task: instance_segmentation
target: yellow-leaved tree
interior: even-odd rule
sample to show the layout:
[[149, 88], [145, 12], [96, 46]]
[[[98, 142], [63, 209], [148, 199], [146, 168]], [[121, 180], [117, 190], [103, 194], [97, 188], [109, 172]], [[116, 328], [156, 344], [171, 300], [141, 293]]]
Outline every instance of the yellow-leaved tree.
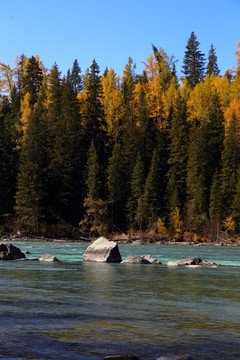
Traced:
[[103, 75], [101, 80], [102, 84], [103, 95], [101, 99], [102, 104], [104, 109], [105, 117], [107, 125], [107, 131], [110, 138], [115, 143], [120, 133], [121, 120], [125, 111], [124, 106], [124, 100], [123, 95], [120, 89], [120, 78], [115, 73], [112, 67], [107, 73]]
[[20, 135], [19, 139], [18, 140], [17, 149], [19, 149], [21, 148], [24, 141], [25, 141], [28, 124], [32, 110], [31, 103], [31, 97], [30, 93], [27, 92], [24, 97], [21, 101], [21, 114], [20, 123], [16, 123], [17, 131]]
[[167, 116], [166, 105], [166, 100], [157, 76], [154, 76], [152, 81], [147, 83], [145, 86], [147, 99], [148, 103], [149, 113], [149, 117], [155, 121], [157, 128], [162, 129], [166, 127], [166, 120]]

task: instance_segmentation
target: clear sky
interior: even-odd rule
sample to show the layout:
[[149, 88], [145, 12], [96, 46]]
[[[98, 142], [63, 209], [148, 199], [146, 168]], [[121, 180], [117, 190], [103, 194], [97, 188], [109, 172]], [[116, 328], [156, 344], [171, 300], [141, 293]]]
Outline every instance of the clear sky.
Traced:
[[173, 54], [178, 61], [177, 66], [178, 76], [181, 76], [181, 68], [186, 45], [192, 31], [194, 31], [200, 44], [199, 48], [207, 57], [212, 42], [215, 49], [222, 76], [227, 69], [236, 66], [235, 50], [240, 39], [240, 0], [105, 0], [0, 0], [0, 62], [10, 64], [13, 68], [15, 56], [24, 54], [28, 57], [38, 54], [45, 66], [49, 68], [56, 62], [63, 75], [72, 67], [73, 61], [77, 58], [83, 73], [95, 57], [102, 73], [106, 67], [111, 67], [121, 76], [130, 55], [137, 66], [136, 72], [141, 73], [144, 67], [142, 63], [152, 52], [151, 44], [153, 43], [157, 48], [162, 47], [169, 56]]

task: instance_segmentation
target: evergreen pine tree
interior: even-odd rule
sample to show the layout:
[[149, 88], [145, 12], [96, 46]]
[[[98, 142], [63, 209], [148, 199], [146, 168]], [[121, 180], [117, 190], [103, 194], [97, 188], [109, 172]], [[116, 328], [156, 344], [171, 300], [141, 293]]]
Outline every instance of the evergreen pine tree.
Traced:
[[236, 225], [236, 230], [239, 231], [240, 227], [240, 167], [239, 167], [237, 175], [237, 180], [236, 189], [233, 200], [232, 205], [232, 212], [231, 214], [237, 226]]
[[52, 168], [54, 172], [53, 176], [55, 189], [57, 197], [56, 200], [56, 204], [59, 210], [60, 218], [66, 222], [76, 226], [78, 223], [81, 216], [82, 208], [82, 204], [84, 193], [82, 170], [85, 164], [85, 151], [82, 147], [83, 139], [82, 127], [80, 122], [79, 107], [75, 92], [70, 82], [70, 79], [63, 79], [61, 94], [61, 112], [58, 121], [58, 128], [55, 135], [54, 152], [54, 157], [52, 160]]
[[101, 168], [99, 164], [98, 155], [94, 145], [93, 140], [88, 151], [87, 172], [86, 182], [87, 188], [87, 196], [84, 200], [85, 214], [84, 218], [81, 220], [80, 225], [82, 229], [96, 235], [103, 235], [106, 233], [108, 226], [108, 215], [107, 202], [102, 199], [102, 187], [103, 185], [101, 181]]
[[60, 222], [61, 217], [59, 213], [59, 189], [57, 185], [59, 178], [59, 170], [56, 149], [56, 140], [62, 132], [62, 126], [60, 125], [61, 115], [61, 107], [62, 89], [61, 84], [60, 73], [57, 64], [55, 63], [52, 68], [50, 72], [48, 80], [49, 84], [47, 92], [47, 151], [49, 160], [49, 167], [47, 175], [48, 181], [48, 189], [47, 191], [49, 196], [48, 211], [49, 222], [52, 223], [56, 222]]
[[13, 216], [13, 211], [15, 200], [16, 175], [18, 163], [17, 158], [17, 152], [15, 149], [15, 140], [13, 137], [14, 131], [14, 121], [13, 117], [14, 113], [12, 107], [13, 104], [6, 98], [3, 99], [0, 99], [0, 223], [7, 222], [9, 217]]
[[214, 175], [212, 180], [212, 184], [210, 192], [210, 204], [209, 211], [211, 223], [210, 232], [209, 237], [214, 241], [218, 240], [219, 238], [221, 226], [222, 206], [223, 204], [222, 200], [221, 185], [221, 176], [220, 171], [221, 170], [217, 169]]
[[175, 182], [174, 188], [177, 192], [178, 202], [180, 202], [173, 207], [179, 206], [182, 211], [183, 207], [186, 200], [186, 190], [187, 168], [188, 153], [189, 133], [189, 126], [187, 122], [187, 113], [186, 104], [180, 93], [178, 93], [175, 98], [173, 103], [173, 107], [170, 125], [169, 138], [170, 136], [169, 152], [169, 156], [168, 163], [170, 167], [168, 174], [169, 181], [174, 174]]
[[209, 52], [207, 68], [207, 75], [209, 75], [213, 74], [217, 76], [220, 72], [217, 62], [217, 58], [215, 50], [213, 46], [213, 44], [211, 44], [211, 47]]
[[125, 224], [124, 213], [125, 208], [126, 192], [124, 180], [123, 166], [122, 155], [122, 149], [120, 143], [115, 143], [113, 149], [112, 156], [109, 158], [109, 162], [107, 172], [107, 180], [109, 196], [109, 201], [111, 208], [111, 218], [113, 226], [119, 228], [123, 228]]
[[224, 148], [222, 154], [222, 164], [221, 181], [221, 185], [223, 204], [223, 208], [222, 213], [224, 219], [231, 214], [232, 204], [234, 197], [237, 181], [237, 174], [240, 162], [240, 155], [239, 140], [237, 132], [237, 126], [235, 114], [233, 114], [229, 126], [229, 128], [224, 140]]
[[140, 228], [145, 227], [151, 227], [157, 221], [158, 217], [162, 215], [164, 208], [165, 177], [166, 173], [163, 173], [163, 166], [161, 155], [160, 147], [154, 149], [151, 164], [149, 171], [144, 188], [143, 194], [138, 200], [138, 205], [136, 215], [136, 220], [138, 223]]
[[185, 76], [192, 88], [194, 88], [200, 81], [204, 79], [205, 65], [205, 60], [204, 56], [199, 49], [200, 44], [197, 40], [197, 38], [194, 32], [192, 32], [187, 44], [182, 68], [183, 68], [183, 72]]
[[130, 224], [133, 224], [134, 220], [135, 220], [137, 207], [139, 198], [143, 195], [145, 180], [145, 171], [143, 162], [139, 151], [137, 155], [136, 162], [135, 167], [134, 167], [131, 179], [131, 192], [128, 198], [127, 205], [127, 212]]
[[221, 183], [221, 175], [219, 169], [217, 169], [214, 175], [212, 180], [212, 184], [210, 192], [210, 210], [209, 208], [210, 217], [212, 220], [221, 218], [222, 209], [223, 201], [222, 203]]
[[102, 190], [101, 175], [100, 177], [101, 172], [101, 168], [99, 164], [98, 155], [93, 141], [92, 141], [88, 152], [87, 169], [87, 176], [86, 180], [87, 190], [87, 198], [98, 199], [102, 197]]
[[46, 110], [45, 106], [46, 96], [46, 78], [39, 92], [38, 97], [38, 101], [31, 115], [26, 133], [26, 138], [24, 142], [20, 158], [20, 167], [18, 177], [16, 199], [16, 212], [20, 226], [24, 228], [28, 231], [32, 231], [36, 233], [43, 230], [41, 226], [46, 222], [46, 214], [47, 192], [46, 180], [47, 160], [47, 155], [46, 148], [47, 144], [46, 137]]
[[32, 106], [37, 100], [37, 94], [41, 86], [42, 81], [43, 79], [43, 75], [42, 70], [39, 65], [39, 63], [33, 55], [28, 61], [27, 64], [26, 68], [26, 72], [23, 78], [23, 90], [24, 94], [29, 93], [31, 97], [31, 98], [30, 102]]
[[81, 69], [78, 63], [77, 59], [75, 59], [71, 70], [70, 77], [70, 81], [73, 89], [76, 94], [77, 94], [81, 91], [83, 86], [82, 83], [82, 78], [80, 74], [81, 74]]
[[107, 128], [105, 120], [103, 106], [101, 100], [102, 94], [102, 90], [101, 79], [99, 75], [100, 70], [98, 65], [94, 59], [93, 61], [90, 70], [86, 91], [87, 92], [86, 105], [86, 113], [83, 119], [83, 124], [85, 133], [84, 136], [84, 147], [88, 149], [93, 140], [98, 157], [101, 170], [101, 182], [106, 184], [105, 173], [107, 166], [107, 154], [106, 149], [108, 144], [107, 137]]
[[133, 59], [130, 57], [129, 56], [128, 62], [125, 67], [123, 75], [122, 84], [122, 90], [124, 97], [124, 98], [126, 105], [129, 105], [132, 99], [134, 87], [135, 85], [135, 76], [136, 78], [135, 72], [136, 64], [133, 63]]
[[219, 169], [221, 161], [221, 155], [223, 147], [224, 129], [223, 120], [223, 114], [218, 96], [216, 93], [212, 99], [212, 106], [209, 112], [208, 119], [199, 126], [193, 129], [191, 135], [189, 153], [187, 185], [188, 189], [189, 198], [194, 200], [196, 208], [196, 212], [199, 216], [202, 213], [208, 213], [210, 197], [210, 191], [214, 174], [217, 169]]

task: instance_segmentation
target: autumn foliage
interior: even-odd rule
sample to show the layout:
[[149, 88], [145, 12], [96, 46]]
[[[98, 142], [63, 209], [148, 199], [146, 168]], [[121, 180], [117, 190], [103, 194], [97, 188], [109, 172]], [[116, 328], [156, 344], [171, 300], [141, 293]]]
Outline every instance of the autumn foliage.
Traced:
[[160, 237], [174, 237], [180, 240], [184, 238], [218, 240], [222, 233], [234, 235], [240, 232], [240, 70], [239, 43], [236, 52], [236, 67], [221, 75], [217, 65], [216, 53], [212, 44], [207, 61], [199, 49], [199, 44], [193, 32], [188, 42], [183, 63], [183, 76], [179, 78], [176, 72], [174, 56], [169, 57], [162, 48], [152, 47], [152, 52], [144, 63], [144, 71], [137, 75], [134, 61], [129, 57], [122, 78], [111, 68], [105, 70], [102, 74], [95, 59], [83, 75], [77, 59], [63, 78], [56, 63], [51, 69], [46, 69], [38, 56], [27, 58], [23, 55], [16, 59], [16, 68], [0, 63], [0, 224], [2, 230], [17, 229], [35, 234], [40, 233], [73, 236], [77, 233], [96, 236], [113, 232], [143, 232]]

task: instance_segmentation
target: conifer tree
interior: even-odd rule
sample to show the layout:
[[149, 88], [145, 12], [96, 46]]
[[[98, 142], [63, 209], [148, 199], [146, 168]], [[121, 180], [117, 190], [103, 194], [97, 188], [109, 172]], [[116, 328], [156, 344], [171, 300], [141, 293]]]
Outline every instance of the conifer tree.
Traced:
[[219, 169], [216, 169], [216, 171], [213, 177], [212, 182], [210, 193], [210, 210], [209, 208], [210, 217], [212, 220], [216, 219], [220, 220], [221, 216], [223, 203], [222, 199], [221, 186], [221, 175]]
[[61, 98], [61, 110], [58, 121], [58, 128], [55, 135], [54, 152], [54, 157], [51, 164], [54, 171], [53, 177], [55, 186], [57, 206], [60, 218], [73, 225], [77, 225], [81, 215], [82, 208], [81, 204], [83, 200], [84, 192], [82, 170], [85, 164], [85, 150], [82, 145], [83, 142], [81, 122], [80, 123], [79, 107], [75, 92], [72, 86], [69, 78], [64, 78], [62, 83]]
[[7, 98], [3, 98], [5, 99], [0, 99], [0, 223], [3, 223], [7, 221], [9, 217], [13, 215], [14, 201], [16, 182], [16, 175], [18, 162], [17, 161], [17, 153], [15, 149], [15, 140], [13, 137], [14, 131], [14, 121], [13, 117], [14, 113], [12, 109], [12, 105]]
[[155, 59], [157, 63], [157, 65], [158, 79], [163, 89], [164, 92], [168, 87], [172, 78], [175, 77], [176, 79], [176, 73], [174, 57], [173, 54], [170, 58], [166, 53], [160, 46], [159, 51], [152, 43], [152, 47]]
[[221, 176], [220, 171], [221, 170], [217, 169], [213, 177], [210, 192], [210, 203], [209, 212], [211, 223], [210, 232], [209, 237], [214, 241], [218, 240], [219, 238], [221, 228], [222, 206], [223, 206], [221, 188]]
[[211, 47], [209, 52], [207, 68], [207, 75], [209, 75], [213, 74], [217, 76], [220, 72], [217, 62], [217, 58], [215, 49], [214, 48], [212, 43], [211, 46]]
[[42, 70], [39, 65], [39, 63], [33, 55], [27, 62], [26, 71], [25, 75], [23, 77], [23, 90], [24, 94], [29, 93], [31, 97], [31, 98], [30, 102], [32, 106], [37, 100], [37, 94], [41, 86], [42, 81], [43, 79], [43, 75]]
[[222, 216], [225, 218], [231, 214], [232, 204], [234, 197], [237, 181], [237, 174], [240, 163], [240, 155], [239, 140], [237, 132], [237, 127], [235, 114], [233, 114], [227, 133], [224, 140], [224, 148], [222, 154], [222, 163], [221, 182], [221, 186], [223, 203]]
[[182, 66], [183, 72], [188, 82], [191, 86], [193, 88], [202, 80], [204, 79], [205, 65], [205, 60], [204, 56], [199, 49], [200, 44], [197, 40], [197, 38], [194, 32], [192, 32], [188, 41], [183, 62], [184, 65]]
[[188, 153], [189, 133], [189, 126], [187, 122], [187, 110], [185, 101], [181, 95], [179, 91], [173, 102], [173, 106], [171, 118], [169, 135], [170, 139], [169, 148], [169, 156], [168, 163], [170, 167], [168, 174], [169, 180], [174, 174], [175, 182], [175, 191], [177, 191], [178, 203], [173, 207], [178, 206], [182, 209], [186, 199], [186, 190], [187, 168]]
[[109, 162], [107, 172], [107, 181], [109, 196], [109, 201], [111, 208], [111, 217], [113, 227], [121, 228], [125, 225], [124, 212], [125, 208], [126, 194], [125, 184], [124, 179], [122, 155], [122, 149], [120, 143], [115, 143], [113, 149], [112, 156], [109, 158]]
[[61, 117], [61, 105], [62, 89], [61, 84], [60, 73], [57, 64], [55, 63], [52, 68], [50, 72], [48, 80], [49, 84], [47, 92], [47, 150], [49, 161], [49, 169], [47, 174], [48, 182], [48, 186], [49, 202], [48, 207], [49, 217], [49, 221], [54, 223], [60, 221], [60, 217], [58, 205], [58, 186], [56, 186], [56, 181], [58, 184], [59, 173], [57, 163], [58, 163], [56, 149], [56, 139], [59, 133], [61, 133], [61, 127], [60, 123]]
[[38, 97], [38, 101], [31, 115], [28, 127], [26, 133], [26, 138], [24, 142], [20, 158], [20, 167], [18, 177], [16, 199], [16, 212], [20, 226], [24, 228], [28, 231], [32, 231], [36, 233], [43, 230], [42, 226], [46, 221], [47, 186], [46, 185], [47, 157], [46, 148], [47, 144], [46, 135], [46, 110], [45, 106], [46, 96], [46, 78], [39, 92]]
[[80, 222], [80, 226], [83, 230], [88, 231], [93, 234], [99, 235], [103, 235], [107, 231], [108, 225], [108, 215], [107, 202], [102, 199], [102, 187], [103, 185], [101, 181], [101, 168], [99, 164], [98, 155], [93, 142], [92, 140], [88, 153], [86, 182], [87, 190], [87, 195], [84, 200], [85, 214], [84, 218]]
[[223, 114], [217, 93], [213, 95], [212, 102], [212, 107], [209, 112], [208, 119], [192, 131], [190, 142], [189, 156], [188, 167], [187, 165], [188, 173], [187, 182], [188, 192], [190, 199], [195, 199], [196, 211], [198, 215], [208, 212], [210, 196], [210, 190], [214, 174], [217, 169], [219, 169], [221, 161], [221, 155], [223, 147], [224, 130], [223, 119]]
[[134, 168], [133, 171], [131, 179], [131, 192], [129, 195], [127, 203], [127, 212], [130, 225], [131, 224], [133, 224], [135, 220], [138, 202], [138, 201], [143, 194], [145, 181], [145, 171], [143, 162], [141, 156], [140, 152], [138, 152], [136, 159], [136, 163]]
[[144, 188], [143, 194], [138, 200], [138, 204], [136, 216], [136, 220], [141, 228], [144, 227], [150, 227], [156, 222], [158, 217], [163, 213], [164, 209], [164, 202], [165, 182], [165, 178], [166, 174], [164, 170], [164, 164], [161, 152], [162, 149], [159, 146], [154, 149], [151, 164], [149, 171]]
[[101, 100], [102, 94], [102, 89], [101, 78], [99, 74], [100, 70], [98, 65], [94, 59], [91, 66], [86, 90], [87, 94], [86, 103], [86, 113], [83, 119], [83, 124], [85, 132], [85, 144], [85, 148], [89, 148], [90, 144], [94, 142], [95, 149], [96, 149], [102, 173], [101, 174], [101, 180], [103, 183], [106, 181], [105, 176], [105, 172], [107, 165], [107, 156], [106, 152], [107, 142], [107, 129], [102, 102]]
[[122, 84], [122, 90], [124, 97], [125, 102], [128, 106], [130, 102], [131, 102], [133, 94], [133, 92], [135, 84], [135, 76], [136, 78], [135, 72], [136, 64], [133, 63], [133, 59], [130, 57], [129, 56], [128, 62], [125, 67], [123, 75]]
[[76, 94], [77, 94], [81, 91], [83, 87], [81, 73], [81, 69], [78, 63], [78, 61], [76, 58], [73, 63], [73, 64], [70, 75], [70, 81], [73, 89]]
[[235, 192], [232, 204], [232, 212], [231, 214], [237, 226], [236, 225], [236, 230], [239, 231], [240, 227], [240, 168], [238, 169], [237, 178], [236, 190]]
[[99, 164], [98, 155], [93, 141], [92, 141], [88, 152], [87, 169], [87, 176], [86, 180], [87, 190], [87, 196], [88, 198], [97, 199], [101, 198], [102, 192], [102, 186], [100, 174], [101, 174], [101, 169]]

